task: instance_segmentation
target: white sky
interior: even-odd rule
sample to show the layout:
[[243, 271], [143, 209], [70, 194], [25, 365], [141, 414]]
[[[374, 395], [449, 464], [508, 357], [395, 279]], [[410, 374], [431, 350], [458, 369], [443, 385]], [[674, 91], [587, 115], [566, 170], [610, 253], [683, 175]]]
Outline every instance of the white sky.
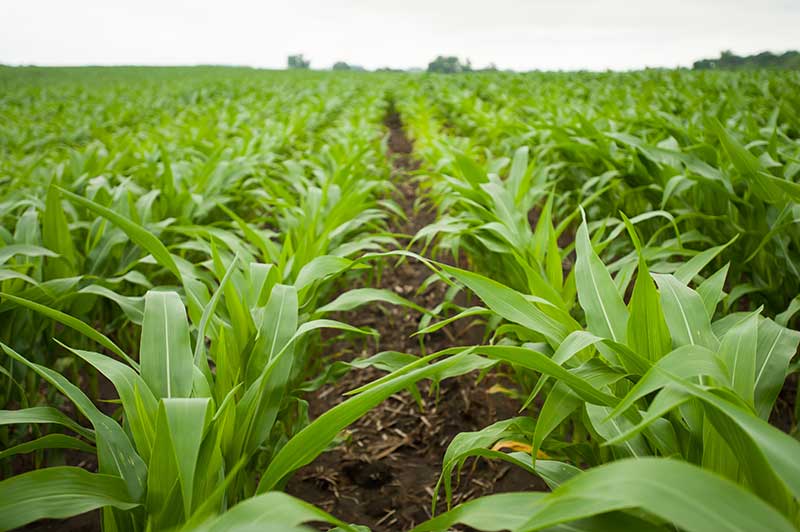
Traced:
[[476, 67], [495, 62], [500, 68], [526, 69], [627, 69], [648, 66], [688, 66], [697, 58], [716, 57], [723, 48], [740, 54], [800, 49], [800, 0], [527, 0], [298, 0], [281, 2], [272, 0], [127, 0], [0, 0], [0, 63], [66, 65], [97, 64], [232, 64], [282, 68], [289, 53], [304, 53], [316, 68], [327, 68], [338, 59], [368, 67], [423, 67], [438, 54], [469, 57]]

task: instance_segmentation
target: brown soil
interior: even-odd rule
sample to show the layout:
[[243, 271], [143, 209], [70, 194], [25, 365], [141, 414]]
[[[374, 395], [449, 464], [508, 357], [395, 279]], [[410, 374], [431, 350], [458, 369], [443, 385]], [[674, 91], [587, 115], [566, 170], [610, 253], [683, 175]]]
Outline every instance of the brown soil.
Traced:
[[[510, 389], [514, 386], [498, 375], [492, 374], [479, 383], [473, 374], [441, 382], [437, 393], [428, 382], [420, 384], [424, 404], [420, 408], [407, 391], [394, 395], [349, 428], [343, 443], [297, 472], [286, 487], [288, 492], [322, 508], [347, 522], [369, 526], [374, 532], [406, 530], [430, 517], [431, 502], [446, 448], [454, 436], [461, 432], [478, 430], [496, 421], [516, 415], [519, 404], [502, 393], [492, 393], [494, 383]], [[434, 214], [419, 201], [412, 174], [420, 165], [412, 156], [413, 143], [405, 134], [399, 114], [391, 108], [384, 123], [389, 131], [388, 154], [393, 166], [393, 177], [396, 187], [394, 199], [404, 210], [408, 220], [394, 222], [393, 232], [412, 235], [433, 220]], [[341, 358], [350, 359], [386, 350], [420, 354], [420, 345], [411, 335], [417, 331], [420, 317], [417, 312], [403, 308], [372, 305], [342, 317], [350, 324], [375, 327], [381, 333], [380, 346], [355, 352], [344, 345], [333, 346]], [[505, 465], [482, 460], [468, 464], [454, 495], [454, 504], [489, 493], [546, 489], [541, 481], [521, 470]], [[414, 292], [431, 273], [425, 266], [415, 261], [404, 261], [385, 270], [377, 286], [390, 289], [424, 307], [431, 308], [442, 300], [444, 288], [439, 282], [420, 295]], [[384, 375], [376, 369], [352, 370], [335, 384], [324, 387], [308, 396], [310, 416], [317, 416], [344, 400], [343, 393]], [[456, 345], [472, 345], [481, 342], [483, 326], [458, 322], [425, 338], [426, 352], [432, 352]]]
[[769, 418], [770, 423], [785, 432], [791, 434], [797, 430], [797, 425], [798, 421], [795, 417], [795, 406], [798, 394], [798, 381], [800, 376], [796, 373], [792, 373], [786, 379]]
[[101, 530], [101, 513], [99, 509], [62, 520], [46, 519], [37, 521], [16, 530], [30, 532], [95, 532]]

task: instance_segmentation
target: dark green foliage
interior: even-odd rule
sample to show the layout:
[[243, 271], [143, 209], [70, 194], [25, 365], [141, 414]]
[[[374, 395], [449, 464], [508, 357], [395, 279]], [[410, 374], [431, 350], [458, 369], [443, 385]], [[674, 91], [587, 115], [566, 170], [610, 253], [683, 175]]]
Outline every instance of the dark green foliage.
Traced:
[[723, 69], [757, 69], [761, 68], [782, 69], [796, 69], [800, 68], [800, 52], [796, 51], [788, 51], [782, 54], [775, 54], [769, 51], [762, 52], [758, 54], [747, 56], [738, 56], [729, 50], [721, 52], [719, 59], [703, 59], [695, 62], [692, 67], [696, 70]]
[[461, 63], [460, 59], [454, 56], [438, 56], [435, 60], [429, 63], [427, 71], [433, 73], [452, 73], [467, 72], [472, 70], [471, 64], [468, 59], [465, 63]]
[[347, 63], [343, 61], [338, 61], [332, 66], [332, 70], [337, 71], [364, 71], [365, 69], [358, 65], [352, 65]]
[[310, 60], [306, 60], [302, 54], [297, 54], [288, 56], [287, 61], [287, 67], [290, 69], [310, 69]]

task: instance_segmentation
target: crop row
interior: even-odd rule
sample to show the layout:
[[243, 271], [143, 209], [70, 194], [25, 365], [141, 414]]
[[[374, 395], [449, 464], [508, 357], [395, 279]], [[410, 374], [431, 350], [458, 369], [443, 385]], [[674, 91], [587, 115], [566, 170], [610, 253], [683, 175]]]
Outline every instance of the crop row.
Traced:
[[[458, 77], [385, 74], [266, 73], [248, 70], [0, 69], [0, 202], [1, 428], [0, 530], [12, 529], [42, 518], [65, 518], [101, 507], [105, 530], [223, 530], [253, 527], [298, 531], [306, 521], [326, 522], [341, 530], [361, 530], [281, 492], [289, 477], [329, 448], [341, 431], [394, 393], [417, 390], [417, 382], [494, 371], [511, 374], [522, 406], [515, 418], [488, 420], [484, 429], [454, 437], [444, 456], [431, 519], [413, 530], [448, 530], [461, 524], [482, 530], [793, 530], [800, 526], [796, 398], [782, 392], [795, 370], [800, 333], [792, 329], [799, 301], [800, 135], [798, 76], [792, 73], [472, 74]], [[420, 338], [460, 320], [476, 321], [485, 329], [482, 345], [455, 347], [417, 357], [383, 351], [353, 365], [352, 372], [369, 365], [387, 372], [312, 421], [305, 396], [337, 377], [326, 351], [332, 340], [352, 341], [381, 332], [347, 325], [347, 313], [361, 305], [405, 305], [421, 313]], [[395, 235], [391, 221], [405, 215], [392, 198], [394, 179], [381, 120], [390, 108], [399, 110], [421, 165], [412, 180], [435, 219], [415, 235]], [[546, 481], [550, 492], [488, 495], [451, 508], [452, 485], [468, 459], [502, 460]], [[391, 291], [368, 287], [376, 274], [390, 272], [398, 260], [419, 261], [432, 272], [419, 293], [440, 282], [451, 288], [435, 308], [424, 309]], [[462, 306], [459, 291], [475, 295], [474, 305]]]

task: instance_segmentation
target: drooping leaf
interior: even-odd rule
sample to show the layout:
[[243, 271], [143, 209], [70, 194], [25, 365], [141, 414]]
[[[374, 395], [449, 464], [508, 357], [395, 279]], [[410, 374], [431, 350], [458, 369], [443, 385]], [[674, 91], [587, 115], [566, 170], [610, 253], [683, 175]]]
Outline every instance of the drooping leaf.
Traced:
[[505, 319], [523, 326], [542, 335], [555, 345], [560, 344], [572, 330], [577, 329], [577, 323], [567, 316], [562, 320], [557, 320], [544, 312], [518, 292], [511, 289], [497, 282], [478, 274], [450, 266], [442, 265], [442, 269], [472, 290], [493, 311]]
[[55, 449], [70, 449], [90, 453], [95, 453], [96, 449], [92, 446], [77, 438], [62, 434], [55, 433], [48, 434], [39, 438], [13, 446], [0, 452], [0, 460], [19, 454], [23, 454], [33, 452], [40, 450]]
[[667, 521], [686, 531], [706, 532], [712, 530], [727, 531], [776, 530], [787, 531], [795, 529], [785, 517], [757, 497], [740, 486], [688, 463], [671, 459], [644, 458], [622, 460], [592, 469], [574, 478], [539, 500], [535, 508], [529, 508], [528, 521], [513, 529], [520, 532], [538, 530], [579, 519], [618, 510], [637, 508]]
[[12, 358], [29, 367], [73, 402], [78, 410], [90, 421], [95, 430], [95, 438], [98, 454], [99, 472], [122, 477], [132, 498], [138, 500], [145, 491], [146, 466], [135, 450], [124, 430], [111, 418], [102, 413], [84, 393], [62, 375], [48, 368], [31, 362], [5, 344], [0, 343], [0, 347]]
[[10, 294], [0, 293], [0, 297], [40, 313], [79, 332], [88, 338], [93, 340], [122, 358], [132, 367], [138, 369], [138, 364], [133, 360], [119, 347], [110, 339], [80, 320], [48, 306], [44, 305], [19, 297]]
[[62, 194], [73, 202], [78, 204], [107, 219], [124, 231], [131, 239], [153, 256], [158, 263], [166, 268], [180, 280], [182, 276], [172, 256], [162, 242], [153, 234], [129, 219], [110, 209], [81, 196], [68, 191], [60, 187], [56, 187]]
[[[434, 376], [441, 372], [461, 365], [469, 361], [468, 351], [425, 366], [425, 364], [441, 355], [434, 353], [414, 364], [418, 368], [407, 372], [400, 371], [398, 375], [390, 374], [383, 382], [368, 389], [327, 411], [295, 436], [281, 449], [269, 465], [259, 484], [258, 493], [273, 490], [284, 477], [312, 460], [327, 447], [339, 432], [387, 397], [422, 379]], [[469, 365], [464, 372], [473, 369]]]
[[91, 473], [79, 467], [52, 467], [32, 471], [0, 481], [0, 530], [5, 531], [15, 529], [42, 518], [63, 519], [99, 508], [110, 506], [125, 510], [136, 507], [140, 504], [131, 498], [122, 479], [115, 476]]
[[14, 410], [0, 410], [0, 425], [19, 424], [28, 424], [51, 423], [63, 426], [90, 440], [94, 440], [94, 434], [92, 430], [85, 428], [56, 408], [43, 406]]
[[300, 525], [308, 521], [324, 522], [337, 526], [342, 530], [348, 532], [359, 532], [356, 528], [350, 526], [308, 503], [280, 492], [269, 492], [249, 499], [235, 506], [220, 516], [192, 529], [195, 532], [223, 532], [233, 530], [241, 531], [286, 532], [299, 532], [311, 530]]

